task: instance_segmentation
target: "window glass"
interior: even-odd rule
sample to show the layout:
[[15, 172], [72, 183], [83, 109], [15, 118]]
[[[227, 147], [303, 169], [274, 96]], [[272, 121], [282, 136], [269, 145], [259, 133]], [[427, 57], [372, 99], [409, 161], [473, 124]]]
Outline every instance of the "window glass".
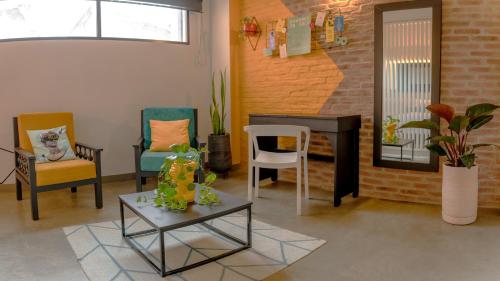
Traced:
[[102, 21], [101, 25], [102, 31], [102, 37], [123, 38], [131, 38], [187, 42], [187, 11], [160, 6], [118, 1], [101, 1], [101, 14]]
[[97, 35], [96, 26], [96, 2], [89, 0], [0, 0], [0, 39], [24, 38], [39, 37], [94, 37]]

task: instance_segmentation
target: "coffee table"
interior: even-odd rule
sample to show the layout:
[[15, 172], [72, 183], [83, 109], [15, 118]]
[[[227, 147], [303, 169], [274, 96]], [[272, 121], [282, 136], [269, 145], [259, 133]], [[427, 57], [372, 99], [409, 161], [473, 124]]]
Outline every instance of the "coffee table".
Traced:
[[[149, 198], [151, 203], [156, 194], [152, 191], [123, 195], [119, 195], [122, 236], [126, 243], [135, 251], [163, 277], [174, 274], [200, 266], [228, 256], [251, 247], [252, 243], [251, 236], [251, 210], [252, 202], [247, 201], [220, 191], [215, 191], [221, 200], [221, 204], [213, 206], [204, 206], [190, 203], [186, 211], [172, 211], [168, 210], [164, 207], [159, 208], [151, 204], [137, 203], [137, 196]], [[188, 265], [178, 268], [166, 271], [165, 258], [165, 240], [164, 236], [165, 232], [195, 224], [199, 224], [232, 241], [236, 242], [240, 247], [234, 249], [219, 255]], [[206, 221], [210, 220], [241, 211], [247, 211], [247, 239], [244, 241], [229, 234], [213, 226], [206, 223]], [[158, 232], [161, 253], [160, 264], [158, 265], [144, 254], [132, 241], [133, 238], [143, 236], [156, 234]], [[124, 205], [153, 228], [133, 233], [126, 233], [124, 213]]]

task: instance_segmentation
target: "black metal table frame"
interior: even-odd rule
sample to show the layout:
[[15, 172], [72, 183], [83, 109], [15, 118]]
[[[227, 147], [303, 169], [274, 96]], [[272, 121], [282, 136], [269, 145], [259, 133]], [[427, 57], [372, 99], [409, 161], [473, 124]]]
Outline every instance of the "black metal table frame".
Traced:
[[[134, 211], [127, 203], [120, 199], [120, 210], [122, 237], [126, 243], [148, 263], [158, 273], [163, 277], [185, 271], [223, 258], [252, 247], [251, 206], [251, 205], [241, 207], [226, 211], [221, 213], [203, 217], [195, 220], [189, 223], [185, 223], [177, 225], [165, 227], [156, 227], [151, 223], [142, 215], [138, 212]], [[165, 250], [164, 233], [176, 229], [196, 224], [200, 224], [218, 234], [242, 246], [224, 253], [189, 265], [166, 271], [165, 258]], [[207, 221], [237, 212], [246, 210], [247, 214], [247, 241], [244, 241], [229, 234], [205, 222]], [[161, 263], [159, 266], [149, 258], [132, 242], [132, 238], [137, 237], [150, 235], [158, 232], [161, 255]], [[137, 232], [127, 234], [125, 230], [124, 205], [136, 215], [152, 226], [154, 228]]]
[[[409, 140], [409, 142], [399, 145], [384, 143], [382, 143], [383, 146], [398, 147], [400, 147], [400, 157], [394, 157], [384, 156], [384, 158], [400, 159], [401, 161], [404, 160], [414, 160], [414, 156], [415, 142], [414, 140]], [[411, 158], [403, 158], [403, 147], [410, 144], [411, 144], [412, 149], [411, 152]]]

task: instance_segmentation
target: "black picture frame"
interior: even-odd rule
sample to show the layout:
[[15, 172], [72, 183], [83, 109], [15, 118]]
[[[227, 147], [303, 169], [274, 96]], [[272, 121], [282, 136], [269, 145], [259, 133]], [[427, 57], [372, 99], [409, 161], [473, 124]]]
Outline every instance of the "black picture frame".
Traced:
[[[437, 172], [439, 171], [439, 157], [435, 154], [431, 153], [429, 163], [423, 163], [409, 162], [394, 160], [385, 160], [381, 158], [382, 146], [382, 130], [383, 122], [382, 109], [383, 103], [382, 99], [383, 83], [383, 13], [389, 11], [393, 11], [424, 8], [432, 8], [432, 61], [431, 92], [431, 104], [439, 103], [440, 99], [441, 53], [442, 4], [442, 0], [419, 0], [417, 1], [412, 1], [382, 4], [375, 5], [374, 10], [374, 33], [375, 37], [374, 48], [374, 102], [373, 153], [373, 166], [397, 169]], [[438, 116], [432, 115], [431, 119], [438, 124], [440, 120]], [[438, 134], [438, 130], [433, 130], [430, 135], [434, 136]]]

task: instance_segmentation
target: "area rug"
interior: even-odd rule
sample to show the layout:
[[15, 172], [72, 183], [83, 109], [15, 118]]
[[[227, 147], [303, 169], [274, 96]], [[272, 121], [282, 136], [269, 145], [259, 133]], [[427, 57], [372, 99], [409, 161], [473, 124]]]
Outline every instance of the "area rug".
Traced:
[[[202, 266], [174, 275], [162, 278], [135, 252], [121, 238], [120, 221], [115, 221], [66, 227], [63, 230], [83, 270], [90, 281], [152, 281], [156, 280], [189, 281], [226, 281], [261, 280], [281, 270], [311, 253], [327, 241], [297, 233], [255, 220], [252, 223], [252, 248]], [[166, 261], [167, 270], [190, 264], [209, 257], [214, 256], [237, 247], [235, 243], [200, 225], [194, 225], [165, 233]], [[208, 223], [242, 240], [246, 240], [246, 216], [239, 214], [232, 214], [227, 216], [210, 221]], [[135, 244], [151, 257], [159, 263], [159, 252], [158, 234], [133, 239]], [[128, 218], [126, 222], [127, 232], [134, 232], [151, 228], [145, 222], [138, 218]]]

